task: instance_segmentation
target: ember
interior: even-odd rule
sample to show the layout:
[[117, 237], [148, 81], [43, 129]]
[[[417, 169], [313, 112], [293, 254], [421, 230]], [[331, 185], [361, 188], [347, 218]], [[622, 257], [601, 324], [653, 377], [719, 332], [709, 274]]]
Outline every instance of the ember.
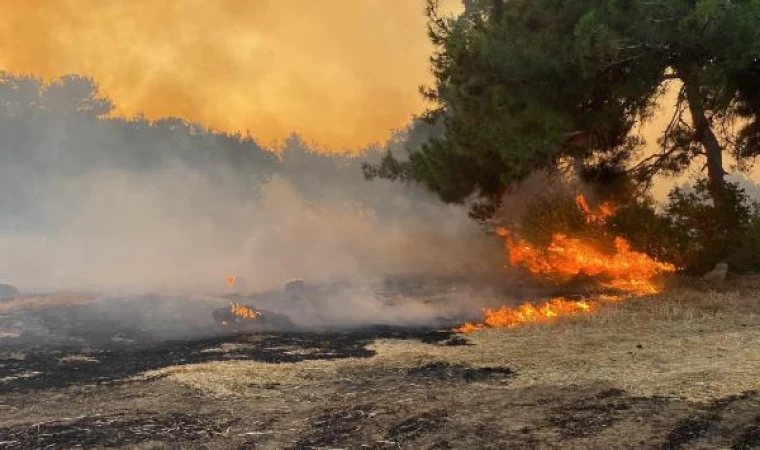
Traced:
[[[598, 278], [602, 287], [624, 292], [631, 295], [642, 295], [658, 293], [658, 288], [653, 280], [657, 275], [676, 271], [675, 265], [658, 261], [643, 253], [632, 250], [628, 241], [618, 236], [613, 238], [614, 252], [605, 252], [594, 242], [561, 234], [554, 234], [550, 244], [545, 248], [540, 248], [524, 240], [516, 240], [506, 228], [498, 228], [495, 233], [504, 238], [510, 266], [526, 268], [532, 274], [557, 282], [567, 282], [576, 277], [583, 276]], [[513, 327], [521, 324], [549, 322], [560, 316], [592, 312], [596, 306], [586, 301], [572, 301], [562, 298], [555, 298], [539, 306], [528, 302], [516, 308], [505, 307], [484, 310], [485, 320], [480, 324], [467, 323], [458, 328], [458, 332], [470, 332], [491, 327]], [[575, 198], [577, 206], [583, 212], [587, 223], [604, 223], [614, 212], [614, 206], [608, 203], [602, 203], [595, 212], [591, 210], [585, 198], [581, 195]], [[619, 299], [624, 298], [619, 296], [605, 296], [602, 300]]]

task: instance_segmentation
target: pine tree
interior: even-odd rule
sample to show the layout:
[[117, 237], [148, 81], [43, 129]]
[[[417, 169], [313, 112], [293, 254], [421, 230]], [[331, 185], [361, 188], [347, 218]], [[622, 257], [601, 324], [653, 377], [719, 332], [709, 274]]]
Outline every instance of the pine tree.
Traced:
[[[741, 165], [760, 153], [760, 0], [467, 0], [463, 14], [453, 18], [442, 17], [436, 0], [428, 0], [429, 35], [437, 50], [430, 62], [437, 83], [421, 93], [435, 105], [427, 114], [429, 121], [442, 120], [446, 128], [443, 135], [410, 152], [408, 161], [400, 161], [389, 155], [378, 165], [366, 169], [369, 176], [418, 180], [448, 202], [463, 202], [475, 196], [486, 202], [485, 214], [493, 211], [505, 191], [534, 171], [574, 162], [587, 177], [628, 176], [645, 183], [658, 173], [679, 173], [699, 157], [706, 162], [709, 193], [717, 205], [721, 204], [725, 185], [723, 155], [729, 151]], [[654, 106], [662, 99], [670, 80], [681, 86], [669, 125], [659, 140], [659, 151], [634, 165], [633, 161], [644, 143], [632, 131], [636, 123], [652, 117]]]

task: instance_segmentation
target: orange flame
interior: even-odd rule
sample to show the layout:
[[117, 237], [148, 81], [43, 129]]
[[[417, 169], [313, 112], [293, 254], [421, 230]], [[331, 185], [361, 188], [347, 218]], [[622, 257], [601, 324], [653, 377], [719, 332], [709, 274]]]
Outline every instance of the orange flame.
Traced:
[[236, 282], [236, 278], [234, 275], [230, 275], [226, 277], [226, 285], [230, 288], [234, 287]]
[[575, 238], [570, 238], [562, 234], [555, 234], [547, 249], [538, 249], [524, 240], [515, 242], [507, 236], [507, 248], [510, 264], [516, 267], [521, 266], [534, 274], [565, 281], [577, 276], [587, 276], [604, 278], [610, 281], [602, 281], [602, 286], [639, 294], [656, 293], [658, 289], [651, 280], [658, 274], [675, 271], [675, 265], [658, 261], [643, 253], [631, 250], [628, 241], [621, 237], [614, 237], [615, 253], [609, 254], [601, 251], [591, 243]]
[[596, 213], [591, 210], [586, 199], [581, 193], [576, 196], [576, 204], [580, 210], [584, 213], [587, 223], [603, 223], [615, 213], [615, 208], [613, 204], [609, 202], [603, 202], [598, 205]]
[[[614, 251], [606, 252], [599, 249], [594, 243], [578, 238], [572, 238], [562, 234], [554, 234], [551, 243], [545, 248], [539, 248], [524, 240], [514, 240], [506, 228], [496, 229], [496, 234], [504, 238], [510, 265], [524, 268], [533, 274], [557, 281], [567, 281], [579, 276], [599, 277], [602, 287], [614, 289], [634, 295], [656, 294], [659, 290], [653, 280], [657, 275], [676, 271], [675, 265], [658, 261], [643, 253], [632, 250], [628, 241], [618, 236], [613, 239]], [[537, 306], [531, 303], [526, 303], [516, 308], [505, 307], [484, 310], [485, 318], [481, 324], [466, 323], [455, 331], [470, 332], [492, 327], [513, 327], [521, 324], [549, 322], [561, 316], [592, 312], [597, 306], [586, 301], [572, 301], [562, 298], [556, 298]], [[576, 199], [576, 203], [586, 218], [586, 223], [602, 223], [614, 214], [614, 206], [604, 202], [593, 212], [584, 197], [580, 194]], [[598, 300], [618, 300], [622, 297], [602, 296]]]
[[481, 330], [487, 328], [509, 328], [528, 323], [544, 323], [554, 321], [557, 317], [590, 312], [595, 309], [595, 305], [584, 300], [572, 301], [559, 297], [550, 300], [539, 306], [529, 303], [525, 303], [515, 309], [505, 306], [495, 309], [484, 309], [485, 319], [481, 324], [465, 323], [454, 331], [466, 333]]
[[259, 317], [261, 313], [247, 306], [237, 303], [231, 303], [230, 308], [231, 312], [237, 317], [243, 319], [255, 319]]

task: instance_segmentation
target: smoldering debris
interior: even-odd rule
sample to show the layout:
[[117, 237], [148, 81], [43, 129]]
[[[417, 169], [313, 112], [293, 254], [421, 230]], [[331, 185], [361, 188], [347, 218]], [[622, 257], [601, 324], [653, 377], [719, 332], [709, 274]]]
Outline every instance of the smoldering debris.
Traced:
[[[440, 279], [433, 282], [420, 278], [416, 290], [410, 291], [380, 283], [374, 285], [341, 283], [316, 284], [304, 283], [303, 291], [297, 296], [283, 288], [247, 295], [209, 296], [197, 295], [139, 294], [120, 295], [58, 294], [21, 297], [0, 312], [0, 330], [14, 330], [0, 336], [0, 348], [25, 348], [39, 345], [66, 348], [134, 348], [175, 340], [192, 340], [241, 333], [319, 332], [324, 333], [376, 329], [448, 329], [464, 321], [479, 319], [480, 312], [475, 306], [481, 301], [498, 301], [498, 294], [475, 286], [467, 286], [455, 279], [446, 286]], [[229, 318], [231, 305], [250, 307], [255, 313], [250, 319], [235, 321]], [[461, 345], [467, 343], [449, 342], [445, 345]]]

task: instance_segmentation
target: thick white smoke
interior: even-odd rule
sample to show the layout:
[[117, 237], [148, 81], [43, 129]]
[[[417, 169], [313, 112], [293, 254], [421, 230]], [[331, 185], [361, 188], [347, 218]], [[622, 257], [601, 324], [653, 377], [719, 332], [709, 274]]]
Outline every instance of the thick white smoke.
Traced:
[[46, 225], [43, 229], [0, 233], [0, 272], [5, 280], [25, 290], [126, 290], [214, 291], [223, 288], [225, 274], [241, 276], [250, 290], [278, 287], [293, 276], [315, 281], [380, 277], [387, 274], [412, 273], [450, 273], [468, 267], [498, 267], [499, 251], [467, 216], [464, 208], [442, 205], [435, 201], [411, 203], [401, 187], [386, 183], [387, 195], [398, 208], [379, 214], [370, 206], [323, 198], [314, 203], [302, 197], [290, 181], [277, 175], [258, 190], [242, 194], [196, 169], [176, 165], [159, 170], [139, 173], [107, 169], [52, 184], [39, 198]]

